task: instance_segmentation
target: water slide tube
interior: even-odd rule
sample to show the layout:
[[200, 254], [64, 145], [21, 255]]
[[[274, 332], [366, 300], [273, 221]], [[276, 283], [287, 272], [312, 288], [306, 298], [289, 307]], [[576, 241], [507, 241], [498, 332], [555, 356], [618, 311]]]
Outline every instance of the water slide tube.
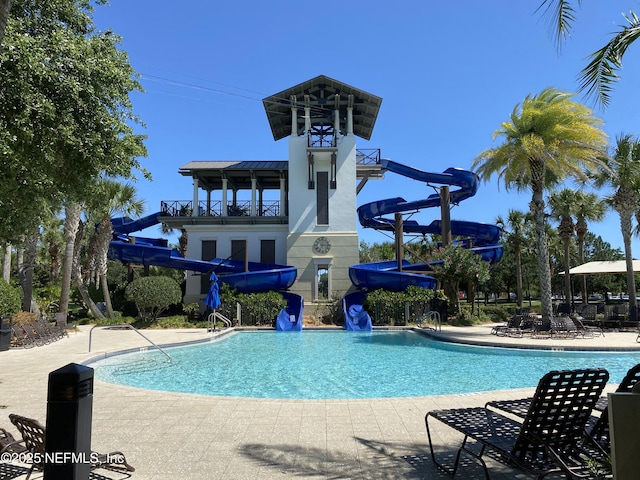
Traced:
[[364, 299], [366, 295], [366, 291], [356, 291], [346, 295], [343, 299], [343, 309], [345, 313], [345, 329], [351, 331], [372, 331], [372, 322], [370, 316], [363, 307]]
[[[429, 264], [413, 264], [403, 259], [401, 272], [396, 261], [388, 261], [354, 265], [349, 268], [349, 275], [353, 285], [362, 289], [383, 288], [394, 291], [401, 291], [412, 285], [432, 289], [436, 287], [436, 279], [424, 274], [430, 270]], [[478, 188], [478, 177], [472, 172], [455, 168], [449, 168], [442, 173], [425, 172], [387, 159], [381, 159], [382, 169], [429, 184], [435, 184], [459, 187], [449, 192], [450, 203], [455, 205], [474, 196]], [[383, 215], [415, 211], [425, 208], [440, 207], [440, 195], [436, 193], [415, 201], [407, 201], [401, 197], [395, 197], [365, 204], [358, 208], [358, 217], [362, 227], [390, 231], [395, 231], [395, 220]], [[495, 225], [464, 221], [451, 220], [451, 235], [471, 238], [473, 252], [481, 256], [483, 260], [492, 263], [498, 262], [502, 258], [503, 248], [498, 243], [500, 239], [500, 228]], [[414, 221], [403, 221], [403, 229], [404, 233], [423, 234], [440, 234], [442, 225], [441, 220], [436, 220], [428, 225], [422, 225]], [[349, 298], [348, 294], [345, 298], [345, 318], [350, 318], [347, 309], [357, 304], [358, 298]]]
[[[182, 270], [189, 270], [207, 274], [214, 272], [222, 282], [241, 293], [250, 293], [286, 290], [292, 286], [297, 276], [297, 267], [248, 262], [248, 271], [245, 271], [245, 263], [241, 261], [218, 258], [208, 261], [185, 258], [175, 249], [168, 247], [165, 239], [152, 239], [141, 237], [130, 237], [129, 234], [149, 227], [159, 223], [158, 218], [162, 213], [154, 214], [135, 220], [126, 217], [112, 218], [114, 235], [109, 247], [108, 258], [125, 263], [160, 266]], [[302, 325], [302, 297], [289, 292], [280, 292], [288, 294], [284, 298], [288, 300], [287, 311], [287, 322], [291, 323], [292, 314], [298, 326], [286, 330], [300, 329]]]
[[302, 331], [302, 315], [304, 307], [303, 297], [297, 294], [285, 291], [282, 291], [281, 294], [286, 301], [287, 299], [287, 305], [278, 315], [276, 319], [276, 330], [281, 331]]

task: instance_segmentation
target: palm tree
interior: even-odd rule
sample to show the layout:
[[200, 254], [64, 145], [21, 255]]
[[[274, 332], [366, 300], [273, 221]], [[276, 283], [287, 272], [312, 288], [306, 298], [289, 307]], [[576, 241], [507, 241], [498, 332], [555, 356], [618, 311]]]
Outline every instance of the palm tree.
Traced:
[[587, 179], [582, 168], [593, 169], [602, 164], [600, 157], [605, 153], [606, 135], [599, 127], [602, 123], [589, 108], [572, 100], [573, 95], [550, 88], [546, 89], [536, 96], [527, 96], [521, 105], [517, 105], [512, 112], [510, 122], [502, 122], [502, 127], [494, 133], [493, 137], [504, 137], [504, 143], [497, 147], [488, 149], [480, 153], [473, 162], [473, 167], [481, 178], [487, 181], [496, 173], [507, 189], [514, 188], [519, 190], [530, 189], [532, 193], [530, 207], [535, 221], [537, 258], [539, 271], [542, 317], [549, 320], [553, 314], [551, 300], [551, 278], [547, 245], [544, 191], [568, 177]]
[[63, 220], [52, 212], [48, 212], [43, 216], [42, 233], [42, 242], [46, 247], [46, 251], [49, 257], [50, 269], [49, 279], [53, 282], [57, 282], [59, 278], [62, 263], [61, 254], [61, 247], [64, 241], [63, 232]]
[[82, 206], [79, 202], [67, 201], [65, 205], [65, 212], [64, 233], [65, 245], [62, 272], [62, 279], [60, 300], [58, 310], [58, 315], [66, 321], [68, 315], [68, 311], [71, 288], [71, 284], [73, 276], [73, 268], [74, 250], [77, 232], [79, 228]]
[[[613, 85], [619, 78], [618, 72], [622, 67], [622, 58], [627, 49], [640, 35], [640, 20], [634, 12], [630, 11], [628, 15], [623, 15], [628, 25], [622, 27], [603, 47], [589, 55], [590, 63], [579, 72], [580, 91], [587, 91], [587, 96], [592, 96], [604, 107], [608, 106]], [[550, 26], [555, 33], [556, 43], [559, 49], [572, 30], [572, 25], [576, 18], [572, 0], [543, 0], [538, 9], [543, 11], [548, 17]], [[579, 5], [582, 0], [578, 0]]]
[[[586, 193], [579, 190], [574, 207], [576, 218], [576, 229], [578, 248], [579, 263], [582, 265], [585, 261], [584, 249], [585, 237], [588, 231], [587, 221], [600, 221], [604, 218], [605, 206], [601, 199], [594, 193]], [[586, 275], [581, 275], [581, 291], [583, 302], [588, 302], [587, 281]]]
[[113, 234], [113, 226], [110, 218], [119, 213], [125, 216], [138, 216], [144, 211], [144, 201], [137, 198], [135, 187], [130, 184], [123, 184], [107, 179], [101, 181], [98, 187], [99, 194], [95, 198], [96, 212], [100, 220], [90, 246], [91, 256], [90, 262], [94, 265], [102, 289], [106, 310], [106, 316], [112, 319], [114, 315], [107, 280], [108, 263], [107, 258], [108, 250]]
[[496, 217], [496, 222], [507, 235], [506, 240], [512, 247], [514, 255], [516, 274], [516, 288], [517, 304], [520, 309], [522, 307], [523, 299], [522, 259], [522, 251], [523, 247], [526, 243], [525, 228], [528, 215], [525, 212], [509, 209], [506, 221], [500, 216]]
[[628, 134], [620, 134], [616, 139], [616, 145], [612, 155], [605, 159], [606, 168], [600, 168], [590, 173], [597, 187], [610, 187], [614, 192], [604, 200], [609, 205], [619, 214], [627, 271], [627, 282], [630, 307], [629, 320], [637, 320], [637, 304], [631, 240], [633, 232], [633, 216], [638, 210], [640, 198], [640, 141], [636, 136]]
[[575, 225], [573, 220], [574, 212], [574, 208], [577, 198], [577, 191], [572, 189], [566, 188], [560, 191], [551, 193], [548, 198], [551, 214], [551, 218], [559, 220], [558, 232], [563, 245], [564, 269], [564, 290], [566, 302], [572, 304], [571, 280], [570, 275], [570, 244], [575, 232]]
[[4, 249], [2, 278], [9, 284], [11, 272], [12, 252], [12, 244], [7, 242]]

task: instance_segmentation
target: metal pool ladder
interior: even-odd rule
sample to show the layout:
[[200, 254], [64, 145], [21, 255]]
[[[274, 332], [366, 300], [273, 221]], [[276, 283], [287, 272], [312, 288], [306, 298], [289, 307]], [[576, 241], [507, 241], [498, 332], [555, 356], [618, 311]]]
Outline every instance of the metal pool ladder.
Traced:
[[[423, 315], [415, 325], [421, 328], [429, 328], [435, 331], [441, 331], [441, 319], [439, 311], [429, 311]], [[436, 326], [432, 327], [423, 324], [430, 320], [433, 320]]]
[[162, 348], [155, 343], [133, 326], [129, 324], [113, 324], [111, 325], [96, 325], [91, 328], [89, 334], [89, 344], [88, 351], [91, 352], [92, 336], [93, 330], [96, 328], [121, 327], [119, 328], [125, 327], [130, 329], [134, 331], [146, 340], [152, 345], [156, 348], [167, 357], [170, 361], [172, 360], [169, 354], [165, 352]]

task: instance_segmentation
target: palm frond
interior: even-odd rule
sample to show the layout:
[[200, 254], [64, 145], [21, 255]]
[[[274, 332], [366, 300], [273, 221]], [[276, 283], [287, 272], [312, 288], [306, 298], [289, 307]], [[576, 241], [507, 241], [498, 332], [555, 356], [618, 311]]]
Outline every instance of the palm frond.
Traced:
[[615, 35], [606, 45], [589, 56], [590, 62], [578, 75], [579, 91], [586, 91], [586, 98], [592, 98], [604, 108], [610, 104], [610, 94], [613, 88], [613, 84], [620, 78], [617, 72], [622, 68], [622, 58], [627, 49], [640, 35], [640, 19], [633, 11], [624, 17], [630, 25], [622, 26], [622, 30]]
[[[575, 10], [569, 0], [543, 0], [536, 10], [536, 13], [542, 10], [542, 16], [547, 18], [547, 22], [550, 33], [554, 40], [557, 50], [561, 50], [563, 43], [571, 33], [574, 23], [576, 19], [575, 14]], [[578, 0], [578, 5], [581, 5], [581, 0]]]

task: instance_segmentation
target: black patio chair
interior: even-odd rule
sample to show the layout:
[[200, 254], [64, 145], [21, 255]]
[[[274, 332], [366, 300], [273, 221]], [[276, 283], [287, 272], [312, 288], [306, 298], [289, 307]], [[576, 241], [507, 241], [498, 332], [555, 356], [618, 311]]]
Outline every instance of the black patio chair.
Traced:
[[[596, 442], [604, 451], [608, 453], [610, 449], [610, 440], [608, 414], [608, 399], [606, 395], [602, 395], [598, 399], [593, 409], [602, 413], [598, 416], [592, 416], [587, 424], [587, 431], [592, 440]], [[487, 408], [492, 408], [524, 418], [532, 401], [532, 397], [520, 399], [488, 402], [485, 406]], [[629, 393], [640, 380], [640, 364], [637, 364], [628, 370], [615, 391], [617, 393]]]
[[534, 322], [533, 328], [531, 334], [531, 338], [550, 338], [552, 334], [552, 323], [551, 319], [536, 318]]
[[508, 331], [515, 329], [519, 329], [523, 321], [525, 316], [517, 314], [510, 318], [505, 324], [493, 327], [490, 333], [499, 336], [506, 336]]
[[[45, 443], [46, 431], [44, 426], [38, 421], [34, 419], [10, 413], [9, 418], [22, 436], [26, 450], [31, 454], [32, 464], [25, 480], [29, 479], [34, 470], [43, 470], [45, 455]], [[91, 451], [89, 457], [91, 471], [101, 468], [122, 474], [129, 478], [136, 469], [128, 464], [123, 453], [118, 451], [103, 454]]]
[[579, 333], [576, 325], [571, 317], [567, 316], [563, 316], [559, 317], [556, 317], [551, 320], [551, 335], [557, 337], [569, 339], [573, 339], [577, 337]]
[[561, 303], [556, 306], [554, 314], [557, 316], [567, 316], [571, 315], [572, 311], [572, 305], [569, 303]]
[[[605, 386], [609, 376], [605, 369], [580, 369], [582, 370], [552, 371], [542, 377], [522, 422], [513, 419], [485, 407], [465, 408], [431, 411], [426, 414], [425, 421], [431, 457], [438, 467], [451, 475], [456, 475], [462, 451], [474, 458], [482, 465], [486, 479], [490, 478], [488, 469], [482, 457], [486, 453], [495, 453], [492, 458], [543, 478], [550, 473], [561, 471], [570, 477], [587, 470], [587, 459], [581, 445], [584, 438], [584, 429], [593, 409]], [[464, 434], [464, 439], [457, 452], [453, 465], [445, 465], [436, 459], [429, 422], [431, 417]]]

